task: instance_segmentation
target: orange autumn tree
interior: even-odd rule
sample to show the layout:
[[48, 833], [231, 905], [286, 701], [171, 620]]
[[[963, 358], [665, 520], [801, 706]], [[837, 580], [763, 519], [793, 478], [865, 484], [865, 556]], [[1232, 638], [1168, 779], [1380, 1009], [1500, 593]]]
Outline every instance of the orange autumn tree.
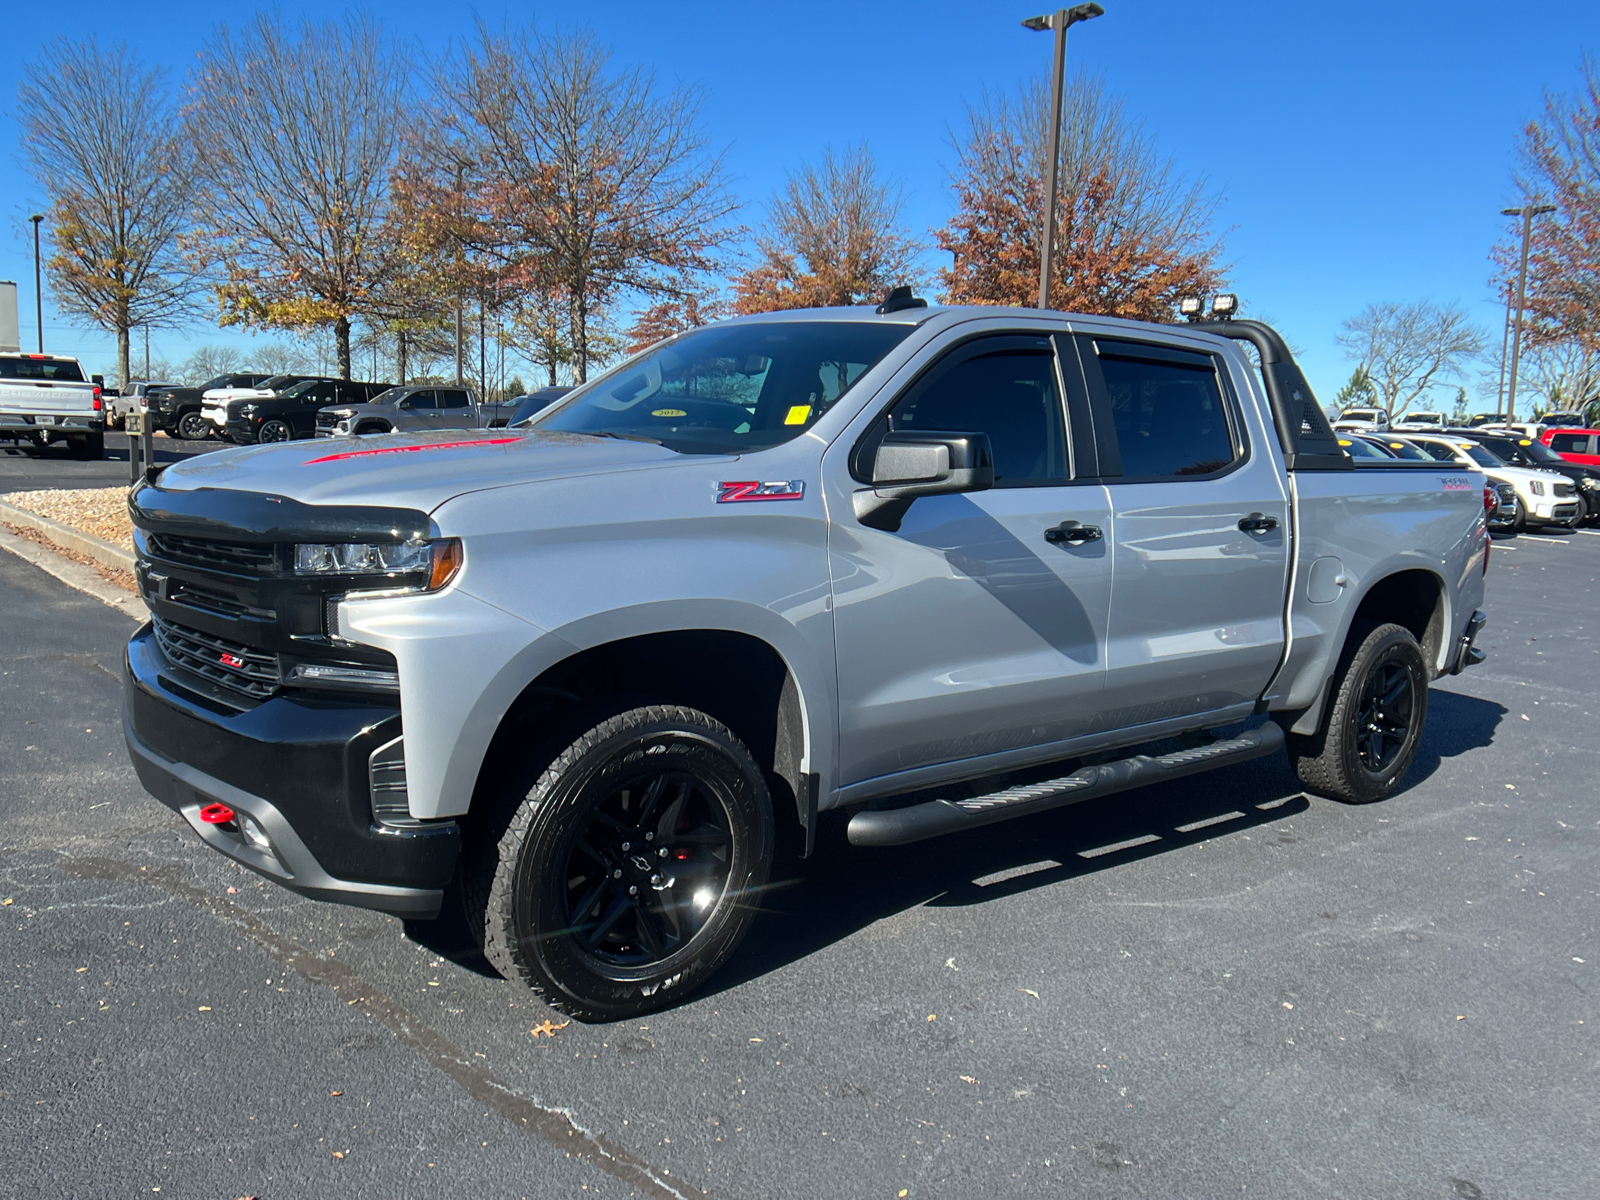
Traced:
[[879, 171], [866, 145], [837, 154], [826, 148], [819, 163], [803, 163], [770, 202], [767, 232], [757, 238], [759, 262], [734, 281], [736, 311], [742, 314], [811, 307], [856, 305], [880, 299], [891, 286], [916, 282], [915, 261], [922, 247], [901, 223], [902, 191]]
[[[1217, 200], [1207, 195], [1202, 181], [1187, 180], [1096, 79], [1079, 78], [1070, 83], [1064, 107], [1051, 308], [1148, 320], [1173, 320], [1179, 297], [1223, 288], [1222, 235], [1214, 231]], [[1040, 225], [1048, 144], [1049, 99], [1047, 86], [1035, 82], [1013, 97], [990, 94], [968, 109], [966, 131], [956, 139], [957, 162], [951, 178], [958, 212], [934, 234], [936, 244], [953, 255], [953, 264], [939, 274], [950, 303], [1032, 306], [1037, 302]]]

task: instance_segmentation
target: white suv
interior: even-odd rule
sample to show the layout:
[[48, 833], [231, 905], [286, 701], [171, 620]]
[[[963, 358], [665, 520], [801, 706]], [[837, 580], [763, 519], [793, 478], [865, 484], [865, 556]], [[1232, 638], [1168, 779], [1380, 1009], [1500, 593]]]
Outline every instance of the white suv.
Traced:
[[1509, 483], [1515, 489], [1520, 509], [1512, 524], [1513, 531], [1520, 532], [1523, 528], [1550, 526], [1575, 527], [1582, 518], [1583, 506], [1572, 481], [1558, 473], [1511, 466], [1485, 447], [1466, 438], [1409, 434], [1404, 438], [1438, 461], [1451, 462], [1481, 470], [1491, 481]]

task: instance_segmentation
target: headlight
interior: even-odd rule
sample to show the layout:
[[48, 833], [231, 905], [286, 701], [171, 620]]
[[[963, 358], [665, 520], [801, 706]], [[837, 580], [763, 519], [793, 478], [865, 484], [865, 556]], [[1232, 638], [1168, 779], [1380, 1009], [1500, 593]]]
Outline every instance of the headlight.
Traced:
[[1584, 476], [1579, 481], [1581, 486], [1588, 489], [1593, 489], [1600, 488], [1600, 481], [1592, 476]]
[[1535, 480], [1529, 482], [1529, 489], [1532, 495], [1543, 496], [1545, 493], [1545, 487], [1542, 481]]
[[257, 405], [253, 404], [243, 404], [234, 410], [235, 414], [246, 419], [253, 419], [257, 414], [259, 410]]
[[380, 544], [364, 543], [311, 543], [295, 545], [295, 572], [304, 575], [370, 575], [427, 572], [426, 590], [437, 590], [447, 585], [459, 570], [464, 558], [459, 539]]

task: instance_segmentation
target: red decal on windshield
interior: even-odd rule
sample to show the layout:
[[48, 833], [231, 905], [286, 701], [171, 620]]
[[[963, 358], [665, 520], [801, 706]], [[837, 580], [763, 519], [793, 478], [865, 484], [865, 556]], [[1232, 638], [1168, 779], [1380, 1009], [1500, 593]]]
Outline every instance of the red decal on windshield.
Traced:
[[771, 482], [747, 481], [719, 483], [718, 503], [790, 500], [803, 499], [804, 480]]
[[521, 437], [503, 437], [492, 439], [479, 439], [389, 447], [372, 448], [345, 452], [321, 457], [307, 461], [306, 465], [336, 461], [368, 455], [390, 454], [485, 445], [499, 445], [519, 441]]

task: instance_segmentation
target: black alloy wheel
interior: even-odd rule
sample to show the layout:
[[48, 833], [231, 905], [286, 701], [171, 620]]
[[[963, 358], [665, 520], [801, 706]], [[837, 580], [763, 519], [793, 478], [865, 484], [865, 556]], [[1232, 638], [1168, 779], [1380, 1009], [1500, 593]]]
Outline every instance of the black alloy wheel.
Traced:
[[1380, 774], [1390, 766], [1407, 742], [1414, 705], [1411, 674], [1402, 663], [1390, 661], [1369, 675], [1355, 713], [1353, 734], [1361, 764], [1371, 773]]
[[564, 877], [567, 904], [564, 922], [581, 952], [606, 965], [633, 967], [664, 959], [694, 939], [704, 928], [713, 903], [725, 893], [728, 883], [731, 820], [724, 802], [692, 776], [676, 772], [655, 772], [644, 762], [641, 774], [597, 803], [568, 837]]
[[257, 436], [257, 441], [261, 444], [290, 441], [293, 435], [291, 427], [285, 421], [277, 419], [269, 419], [262, 424]]
[[180, 439], [193, 441], [204, 440], [212, 436], [212, 424], [198, 411], [188, 411], [178, 419], [177, 430]]
[[1427, 710], [1428, 665], [1412, 632], [1397, 624], [1365, 624], [1353, 628], [1318, 731], [1313, 734], [1288, 733], [1286, 739], [1292, 764], [1300, 781], [1309, 791], [1348, 803], [1369, 803], [1391, 795], [1408, 772], [1420, 741]]
[[507, 978], [522, 979], [555, 1008], [583, 1020], [618, 1020], [652, 1010], [687, 994], [711, 975], [731, 954], [755, 917], [755, 900], [766, 883], [774, 841], [773, 818], [763, 773], [742, 743], [722, 724], [694, 709], [663, 705], [630, 709], [599, 722], [558, 753], [545, 753], [531, 788], [513, 786], [514, 804], [492, 845], [485, 836], [463, 876], [467, 914], [482, 913], [484, 954]]

